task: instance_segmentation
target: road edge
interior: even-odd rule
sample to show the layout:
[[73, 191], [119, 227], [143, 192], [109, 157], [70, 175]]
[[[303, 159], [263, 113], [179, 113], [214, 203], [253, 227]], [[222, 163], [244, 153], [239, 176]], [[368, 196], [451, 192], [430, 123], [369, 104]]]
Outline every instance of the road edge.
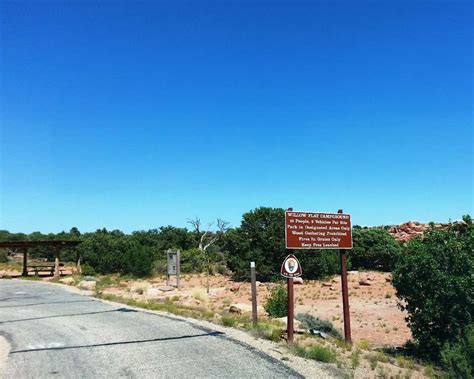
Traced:
[[[218, 338], [225, 338], [250, 350], [262, 357], [271, 361], [282, 364], [302, 377], [307, 378], [315, 377], [320, 378], [340, 378], [346, 376], [344, 371], [335, 367], [332, 365], [296, 356], [286, 351], [286, 347], [272, 341], [257, 338], [244, 331], [235, 328], [222, 326], [208, 321], [185, 317], [162, 311], [150, 310], [104, 299], [97, 297], [94, 291], [82, 290], [78, 288], [60, 283], [44, 281], [35, 281], [34, 283], [57, 286], [69, 292], [77, 295], [94, 297], [95, 300], [111, 305], [117, 306], [175, 320], [188, 323], [195, 327], [207, 332], [217, 332], [222, 333]], [[17, 281], [24, 281], [20, 279], [10, 279]]]

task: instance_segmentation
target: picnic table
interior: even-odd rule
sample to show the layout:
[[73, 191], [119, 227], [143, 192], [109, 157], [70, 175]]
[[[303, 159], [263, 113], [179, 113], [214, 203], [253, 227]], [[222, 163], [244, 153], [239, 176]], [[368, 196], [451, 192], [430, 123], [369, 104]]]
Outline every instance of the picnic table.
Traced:
[[[54, 275], [55, 267], [55, 263], [53, 262], [48, 262], [44, 263], [38, 263], [28, 264], [28, 272], [34, 271], [35, 275], [38, 275], [39, 272], [43, 272], [45, 271], [50, 272], [51, 275]], [[61, 273], [61, 275], [64, 269], [64, 263], [59, 263], [59, 269]]]

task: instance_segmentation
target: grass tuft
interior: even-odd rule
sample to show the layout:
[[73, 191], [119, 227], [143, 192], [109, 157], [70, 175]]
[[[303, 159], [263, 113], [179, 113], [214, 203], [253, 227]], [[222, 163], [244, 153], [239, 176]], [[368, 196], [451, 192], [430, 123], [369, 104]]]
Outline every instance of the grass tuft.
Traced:
[[234, 327], [237, 323], [237, 319], [235, 316], [229, 315], [223, 315], [221, 320], [224, 326], [230, 327]]
[[324, 346], [319, 345], [315, 345], [307, 347], [300, 346], [295, 344], [292, 351], [297, 355], [304, 358], [311, 359], [326, 363], [335, 363], [337, 360], [336, 354], [330, 349]]

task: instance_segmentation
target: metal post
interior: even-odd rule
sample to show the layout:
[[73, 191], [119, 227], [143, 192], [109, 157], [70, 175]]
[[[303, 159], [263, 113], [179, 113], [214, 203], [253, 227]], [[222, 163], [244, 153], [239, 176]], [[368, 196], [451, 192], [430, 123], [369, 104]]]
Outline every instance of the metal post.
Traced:
[[257, 309], [257, 299], [256, 278], [256, 273], [255, 262], [251, 262], [250, 264], [251, 272], [251, 286], [252, 306], [252, 315], [253, 325], [256, 326], [258, 322]]
[[177, 281], [177, 287], [179, 291], [180, 289], [180, 251], [178, 248], [176, 256], [176, 263]]
[[22, 276], [28, 276], [27, 264], [28, 258], [28, 251], [25, 247], [25, 249], [23, 249], [23, 261], [22, 272]]
[[294, 297], [293, 282], [293, 278], [288, 278], [288, 306], [287, 327], [287, 338], [288, 342], [292, 343], [293, 341], [294, 327]]
[[166, 251], [167, 255], [167, 259], [166, 274], [166, 286], [170, 286], [170, 275], [169, 271], [170, 259], [170, 250], [168, 250]]
[[[341, 276], [342, 292], [343, 307], [344, 325], [344, 332], [345, 340], [348, 344], [352, 342], [351, 335], [350, 318], [349, 305], [348, 291], [347, 272], [346, 252], [344, 249], [340, 249]], [[343, 210], [338, 210], [338, 213], [343, 213]]]

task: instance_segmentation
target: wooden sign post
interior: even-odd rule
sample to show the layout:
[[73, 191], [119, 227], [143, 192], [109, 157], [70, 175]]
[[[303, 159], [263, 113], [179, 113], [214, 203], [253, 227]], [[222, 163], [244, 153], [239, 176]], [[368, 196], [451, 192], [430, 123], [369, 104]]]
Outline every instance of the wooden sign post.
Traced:
[[256, 279], [256, 273], [255, 262], [251, 262], [250, 264], [251, 270], [251, 286], [252, 308], [252, 316], [253, 326], [257, 326], [258, 321], [257, 304], [257, 300]]
[[344, 333], [346, 342], [351, 343], [351, 338], [350, 317], [349, 306], [347, 276], [346, 249], [352, 249], [352, 239], [351, 218], [349, 214], [343, 214], [341, 209], [337, 213], [295, 212], [290, 208], [285, 213], [285, 240], [287, 249], [338, 249], [340, 253], [341, 265], [341, 277], [344, 323]]
[[[351, 334], [350, 317], [349, 306], [347, 273], [346, 250], [340, 248], [339, 253], [340, 251], [341, 275], [341, 284], [342, 292], [343, 308], [344, 330], [345, 342], [352, 343]], [[341, 214], [343, 213], [343, 210], [339, 210], [338, 213]]]
[[293, 339], [294, 331], [294, 286], [293, 277], [299, 277], [302, 275], [302, 271], [300, 263], [294, 255], [290, 254], [285, 259], [281, 267], [281, 275], [287, 278], [288, 282], [287, 290], [288, 294], [287, 315], [287, 341], [292, 343], [294, 338]]

